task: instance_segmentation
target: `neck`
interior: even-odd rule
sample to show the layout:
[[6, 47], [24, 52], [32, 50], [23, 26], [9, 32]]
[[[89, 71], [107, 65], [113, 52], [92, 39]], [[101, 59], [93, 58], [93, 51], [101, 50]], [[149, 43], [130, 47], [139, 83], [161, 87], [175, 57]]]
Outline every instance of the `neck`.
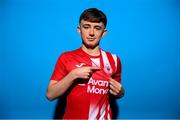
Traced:
[[100, 51], [99, 46], [96, 47], [92, 49], [93, 48], [88, 48], [83, 45], [82, 46], [82, 50], [88, 54], [92, 56], [96, 56], [100, 55]]

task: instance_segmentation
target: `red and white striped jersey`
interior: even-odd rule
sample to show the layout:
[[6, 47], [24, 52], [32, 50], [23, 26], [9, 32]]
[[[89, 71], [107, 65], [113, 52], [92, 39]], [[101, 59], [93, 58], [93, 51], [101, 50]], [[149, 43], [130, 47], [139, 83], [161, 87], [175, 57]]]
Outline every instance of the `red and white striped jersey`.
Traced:
[[61, 54], [56, 64], [54, 71], [52, 75], [51, 80], [55, 80], [59, 81], [64, 77], [73, 69], [78, 68], [76, 67], [91, 66], [99, 66], [101, 69], [93, 73], [90, 79], [89, 80], [85, 80], [79, 79], [75, 82], [69, 90], [67, 97], [67, 101], [65, 113], [63, 118], [66, 119], [111, 119], [112, 115], [109, 100], [109, 83], [108, 79], [111, 77], [119, 82], [121, 81], [121, 65], [119, 57], [118, 57], [114, 54], [100, 50], [101, 52], [102, 53], [98, 56], [91, 56], [86, 53], [80, 48], [79, 49]]

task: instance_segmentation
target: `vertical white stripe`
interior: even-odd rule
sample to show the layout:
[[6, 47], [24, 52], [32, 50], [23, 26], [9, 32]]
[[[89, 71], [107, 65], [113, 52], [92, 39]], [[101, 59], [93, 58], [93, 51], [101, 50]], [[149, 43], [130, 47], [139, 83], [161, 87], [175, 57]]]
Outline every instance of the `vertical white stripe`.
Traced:
[[[96, 118], [97, 116], [99, 111], [99, 107], [91, 104], [90, 106], [89, 113], [89, 118], [87, 119], [92, 120], [98, 119]], [[83, 112], [83, 111], [82, 110], [82, 112]]]
[[115, 72], [117, 69], [117, 56], [115, 54], [111, 54], [114, 60], [115, 64]]
[[105, 107], [106, 109], [106, 104], [103, 104], [103, 105], [100, 110], [100, 116], [99, 120], [102, 120], [106, 118], [104, 118], [105, 116], [106, 111]]
[[111, 120], [110, 113], [110, 105], [108, 105], [108, 118], [106, 119]]

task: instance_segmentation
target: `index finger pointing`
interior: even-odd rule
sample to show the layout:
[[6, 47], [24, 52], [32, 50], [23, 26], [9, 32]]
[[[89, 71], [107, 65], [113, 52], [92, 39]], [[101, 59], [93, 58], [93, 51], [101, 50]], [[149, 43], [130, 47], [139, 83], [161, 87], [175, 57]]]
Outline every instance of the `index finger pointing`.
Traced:
[[98, 67], [94, 66], [90, 68], [91, 70], [95, 71], [100, 70], [100, 67]]

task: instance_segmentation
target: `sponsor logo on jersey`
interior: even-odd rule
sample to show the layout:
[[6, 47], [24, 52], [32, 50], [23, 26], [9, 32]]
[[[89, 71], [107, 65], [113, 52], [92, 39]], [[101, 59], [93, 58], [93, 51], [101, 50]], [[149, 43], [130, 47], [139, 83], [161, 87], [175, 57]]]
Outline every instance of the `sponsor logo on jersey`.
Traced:
[[112, 69], [107, 63], [104, 68], [104, 71], [109, 74], [112, 73]]
[[87, 89], [87, 93], [100, 94], [107, 94], [109, 89], [108, 90], [109, 82], [107, 81], [101, 80], [97, 80], [90, 78], [89, 82], [88, 83]]
[[75, 66], [79, 68], [87, 64], [83, 63], [79, 63], [81, 64], [78, 64]]

